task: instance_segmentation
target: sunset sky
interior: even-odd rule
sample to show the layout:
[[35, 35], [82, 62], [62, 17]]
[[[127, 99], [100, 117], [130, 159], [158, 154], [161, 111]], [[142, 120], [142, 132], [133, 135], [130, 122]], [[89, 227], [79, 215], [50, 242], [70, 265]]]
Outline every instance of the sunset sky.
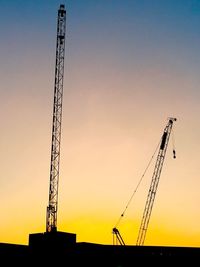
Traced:
[[[105, 244], [112, 244], [112, 230], [132, 195], [158, 144], [169, 117], [176, 117], [166, 155], [144, 245], [191, 246], [200, 246], [200, 78], [200, 0], [70, 0], [61, 2], [56, 0], [0, 0], [0, 113], [1, 117], [0, 154], [1, 169], [0, 186], [1, 215], [0, 226], [0, 242], [23, 244], [28, 244], [28, 234], [33, 233], [44, 232], [46, 228], [46, 208], [48, 204], [53, 97], [56, 39], [57, 11], [61, 3], [66, 5], [67, 17], [63, 110], [60, 173], [58, 215], [58, 230], [77, 234], [77, 241]], [[126, 244], [135, 246], [144, 208], [155, 164], [156, 154], [151, 165], [118, 227]], [[173, 159], [173, 144], [174, 140], [177, 158]]]

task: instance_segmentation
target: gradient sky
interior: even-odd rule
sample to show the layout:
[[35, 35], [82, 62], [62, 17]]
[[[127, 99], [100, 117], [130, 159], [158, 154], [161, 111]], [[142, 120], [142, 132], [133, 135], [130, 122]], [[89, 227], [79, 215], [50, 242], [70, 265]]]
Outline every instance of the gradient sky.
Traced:
[[[48, 200], [53, 97], [57, 12], [60, 4], [65, 4], [67, 11], [67, 29], [62, 131], [60, 178], [59, 191], [58, 230], [77, 234], [77, 241], [112, 244], [112, 231], [134, 190], [157, 146], [169, 117], [176, 117], [177, 121], [174, 125], [174, 139], [177, 155], [176, 161], [172, 156], [172, 137], [169, 144], [153, 208], [145, 243], [149, 245], [200, 246], [200, 161], [200, 118], [200, 0], [70, 0], [61, 2], [50, 0], [0, 0], [0, 108], [1, 120], [0, 157], [1, 167], [0, 190], [1, 209], [0, 242], [28, 244], [28, 233], [45, 232], [46, 210]], [[155, 158], [118, 227], [126, 244], [135, 245], [155, 163]]]

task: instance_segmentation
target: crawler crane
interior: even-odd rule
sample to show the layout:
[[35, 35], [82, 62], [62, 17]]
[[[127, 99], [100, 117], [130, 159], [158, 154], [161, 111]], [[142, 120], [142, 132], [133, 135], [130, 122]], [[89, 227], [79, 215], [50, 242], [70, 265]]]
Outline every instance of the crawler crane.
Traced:
[[[167, 148], [172, 128], [174, 120], [175, 122], [177, 118], [169, 118], [169, 120], [164, 130], [164, 132], [161, 139], [160, 146], [155, 166], [151, 183], [149, 190], [147, 199], [140, 227], [136, 245], [143, 245], [145, 239], [148, 226], [152, 210], [159, 181], [164, 161]], [[138, 189], [145, 174], [154, 156], [154, 154], [151, 159], [148, 164], [148, 165], [138, 183], [134, 191], [125, 208], [112, 232], [113, 234], [113, 243], [114, 245], [119, 243], [121, 245], [125, 245], [125, 243], [118, 229], [117, 230], [117, 226], [123, 217], [127, 209], [130, 204], [133, 197]], [[176, 153], [174, 148], [173, 151], [173, 157], [176, 158]]]
[[[152, 178], [148, 194], [142, 219], [136, 244], [137, 245], [143, 245], [145, 240], [146, 235], [151, 214], [156, 193], [163, 165], [169, 140], [171, 131], [172, 130], [173, 122], [176, 121], [176, 118], [169, 118], [169, 120], [164, 130], [162, 137], [160, 146], [159, 151], [156, 162]], [[176, 159], [175, 150], [173, 150], [173, 155]]]

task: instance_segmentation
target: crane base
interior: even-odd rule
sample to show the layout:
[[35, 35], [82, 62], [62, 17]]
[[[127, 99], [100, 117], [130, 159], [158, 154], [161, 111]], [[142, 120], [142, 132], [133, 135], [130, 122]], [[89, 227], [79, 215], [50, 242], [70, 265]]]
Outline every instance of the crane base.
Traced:
[[51, 251], [55, 253], [56, 252], [63, 252], [64, 250], [68, 250], [73, 248], [75, 246], [76, 242], [76, 234], [57, 231], [53, 232], [35, 233], [29, 235], [29, 247], [31, 250], [38, 251], [48, 251], [48, 253]]

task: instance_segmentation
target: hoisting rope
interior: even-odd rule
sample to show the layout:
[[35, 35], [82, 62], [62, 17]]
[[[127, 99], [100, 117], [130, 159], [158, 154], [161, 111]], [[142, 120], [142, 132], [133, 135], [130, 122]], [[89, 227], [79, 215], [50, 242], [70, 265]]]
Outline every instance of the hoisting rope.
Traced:
[[126, 206], [125, 207], [125, 208], [119, 218], [114, 228], [118, 228], [117, 227], [124, 216], [126, 211], [128, 208], [132, 200], [140, 185], [150, 165], [156, 153], [156, 152], [158, 149], [162, 139], [161, 139], [159, 143], [156, 148], [156, 149], [151, 158], [150, 161], [149, 161], [147, 166], [138, 183], [134, 191], [133, 192], [133, 193], [128, 201]]
[[172, 128], [172, 140], [171, 138], [172, 142], [173, 156], [174, 160], [176, 158], [176, 154], [175, 145], [174, 132]]

